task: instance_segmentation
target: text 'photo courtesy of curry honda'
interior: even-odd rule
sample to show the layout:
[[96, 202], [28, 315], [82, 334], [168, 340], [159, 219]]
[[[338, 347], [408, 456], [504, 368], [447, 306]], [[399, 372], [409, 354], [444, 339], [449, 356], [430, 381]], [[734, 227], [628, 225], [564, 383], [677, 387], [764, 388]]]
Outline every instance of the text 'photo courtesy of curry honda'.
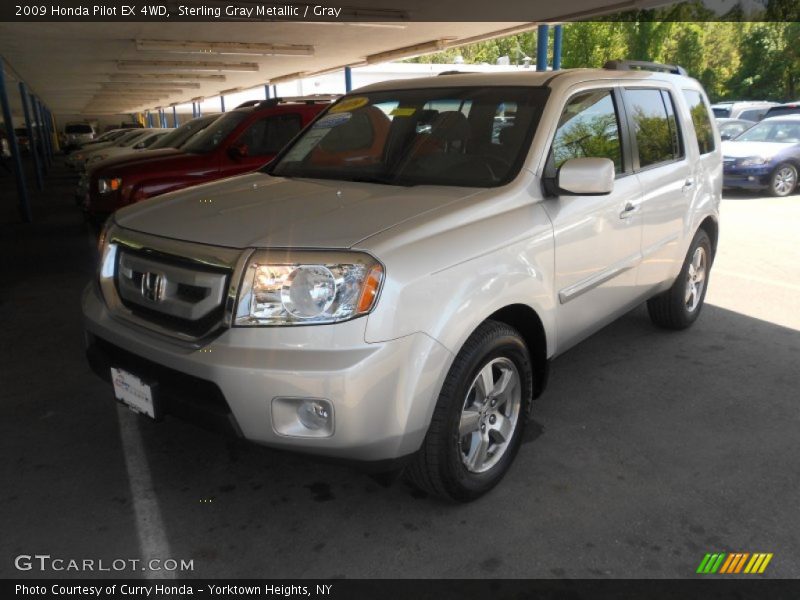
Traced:
[[722, 182], [720, 139], [704, 90], [678, 67], [617, 61], [602, 68], [550, 72], [473, 73], [380, 83], [358, 89], [329, 106], [262, 170], [146, 200], [115, 212], [101, 233], [98, 275], [82, 296], [88, 357], [97, 374], [112, 382], [116, 399], [155, 420], [171, 414], [272, 447], [362, 463], [374, 469], [398, 470], [425, 492], [465, 502], [485, 494], [503, 478], [515, 458], [536, 398], [545, 390], [549, 361], [644, 301], [655, 324], [668, 329], [686, 329], [700, 316], [716, 249]]

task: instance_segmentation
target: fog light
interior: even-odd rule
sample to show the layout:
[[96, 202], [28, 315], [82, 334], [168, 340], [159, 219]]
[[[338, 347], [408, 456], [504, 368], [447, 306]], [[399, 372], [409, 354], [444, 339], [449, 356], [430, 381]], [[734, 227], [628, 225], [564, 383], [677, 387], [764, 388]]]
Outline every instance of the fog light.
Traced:
[[318, 401], [303, 401], [297, 411], [298, 417], [301, 423], [307, 428], [311, 430], [318, 430], [324, 428], [328, 425], [330, 417], [330, 413], [329, 409]]
[[296, 437], [328, 437], [333, 434], [334, 424], [333, 406], [330, 401], [324, 399], [308, 398], [279, 398], [273, 398], [272, 407], [272, 424], [276, 432], [282, 435]]

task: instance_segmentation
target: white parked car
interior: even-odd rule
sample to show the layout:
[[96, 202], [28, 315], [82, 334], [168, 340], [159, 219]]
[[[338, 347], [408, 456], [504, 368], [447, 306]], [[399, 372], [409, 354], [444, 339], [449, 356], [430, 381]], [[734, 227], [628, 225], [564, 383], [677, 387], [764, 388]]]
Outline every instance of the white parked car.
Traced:
[[143, 133], [140, 137], [136, 138], [132, 144], [117, 144], [106, 147], [97, 152], [92, 152], [86, 159], [85, 164], [85, 168], [104, 160], [112, 158], [118, 158], [148, 149], [160, 139], [169, 134], [174, 129], [166, 128], [142, 129]]
[[171, 193], [119, 210], [109, 220], [100, 240], [101, 262], [97, 280], [87, 287], [83, 299], [89, 361], [113, 385], [117, 399], [151, 418], [173, 415], [222, 429], [268, 446], [406, 469], [409, 479], [428, 492], [465, 502], [484, 494], [503, 477], [516, 455], [535, 398], [544, 391], [550, 360], [645, 300], [654, 323], [673, 330], [689, 327], [701, 312], [717, 242], [722, 176], [719, 137], [700, 83], [683, 75], [633, 70], [627, 62], [604, 69], [532, 73], [459, 74], [374, 84], [342, 97], [261, 171]]
[[113, 148], [122, 149], [123, 152], [132, 151], [135, 147], [146, 139], [150, 139], [154, 142], [156, 138], [152, 138], [156, 134], [165, 134], [169, 132], [169, 129], [134, 129], [113, 141], [94, 144], [85, 149], [81, 149], [69, 155], [65, 161], [68, 166], [79, 171], [84, 170], [88, 161], [94, 156], [101, 155], [108, 152]]
[[96, 133], [94, 127], [88, 123], [67, 123], [64, 129], [63, 138], [63, 149], [67, 152], [94, 140]]

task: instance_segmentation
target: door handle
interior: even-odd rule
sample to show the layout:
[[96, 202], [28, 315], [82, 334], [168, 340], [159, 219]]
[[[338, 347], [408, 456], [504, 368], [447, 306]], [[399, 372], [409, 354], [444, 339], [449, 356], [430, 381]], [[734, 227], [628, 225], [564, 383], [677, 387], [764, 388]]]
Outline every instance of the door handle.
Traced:
[[682, 186], [682, 191], [685, 191], [690, 189], [694, 186], [695, 182], [693, 178], [687, 178], [684, 183], [683, 188]]
[[620, 213], [620, 218], [623, 219], [629, 218], [640, 210], [640, 205], [629, 201], [625, 205], [623, 209]]

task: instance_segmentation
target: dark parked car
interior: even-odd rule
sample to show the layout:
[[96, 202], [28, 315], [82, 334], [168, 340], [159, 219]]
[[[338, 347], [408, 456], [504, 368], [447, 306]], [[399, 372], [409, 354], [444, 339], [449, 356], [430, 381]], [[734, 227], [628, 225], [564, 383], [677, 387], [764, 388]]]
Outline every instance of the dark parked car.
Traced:
[[723, 158], [723, 186], [728, 187], [755, 189], [766, 189], [773, 196], [787, 196], [796, 191], [800, 166], [800, 115], [765, 119], [740, 135], [736, 139], [723, 142], [722, 148]]
[[90, 178], [89, 198], [85, 207], [88, 219], [94, 222], [102, 221], [118, 208], [172, 191], [215, 180], [256, 170], [271, 160], [283, 147], [327, 106], [328, 102], [310, 101], [285, 102], [278, 99], [272, 99], [225, 113], [181, 148], [181, 152], [166, 156], [152, 156], [131, 162], [94, 169]]
[[794, 102], [787, 103], [771, 107], [767, 112], [765, 118], [769, 118], [781, 116], [800, 114], [800, 101], [796, 101]]

